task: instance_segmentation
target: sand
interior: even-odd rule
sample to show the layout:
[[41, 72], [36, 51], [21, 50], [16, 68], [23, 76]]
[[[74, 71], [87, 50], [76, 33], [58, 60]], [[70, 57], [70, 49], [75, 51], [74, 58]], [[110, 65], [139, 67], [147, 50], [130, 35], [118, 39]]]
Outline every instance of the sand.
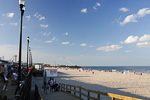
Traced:
[[[81, 86], [88, 89], [104, 92], [117, 94], [127, 96], [134, 97], [147, 100], [150, 100], [150, 74], [145, 74], [139, 75], [132, 73], [125, 74], [121, 74], [121, 72], [113, 72], [95, 71], [97, 70], [89, 71], [80, 71], [76, 69], [65, 69], [59, 68], [58, 71], [58, 76], [56, 79], [57, 83], [63, 83], [68, 84]], [[94, 72], [94, 74], [91, 73]]]

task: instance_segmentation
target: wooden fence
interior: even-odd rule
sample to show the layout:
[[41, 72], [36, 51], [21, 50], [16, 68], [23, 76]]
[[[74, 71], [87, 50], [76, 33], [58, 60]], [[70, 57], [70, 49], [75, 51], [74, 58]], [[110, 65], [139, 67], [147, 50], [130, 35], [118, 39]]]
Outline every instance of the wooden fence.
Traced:
[[[83, 88], [84, 87], [74, 85], [64, 84], [60, 83], [61, 92], [62, 91], [69, 92], [70, 94], [75, 96], [79, 98], [84, 100], [81, 96], [82, 94], [85, 98], [86, 96], [86, 100], [92, 100], [90, 99], [95, 100], [101, 100], [101, 95], [110, 97], [111, 99], [112, 97], [112, 100], [118, 99], [125, 100], [143, 100], [141, 99], [130, 97], [119, 95], [118, 94], [106, 93], [98, 91], [91, 90]], [[89, 94], [93, 93], [97, 95], [97, 97], [94, 97]], [[78, 92], [79, 95], [78, 96], [76, 95]]]
[[35, 84], [35, 100], [43, 100], [40, 94], [37, 84]]

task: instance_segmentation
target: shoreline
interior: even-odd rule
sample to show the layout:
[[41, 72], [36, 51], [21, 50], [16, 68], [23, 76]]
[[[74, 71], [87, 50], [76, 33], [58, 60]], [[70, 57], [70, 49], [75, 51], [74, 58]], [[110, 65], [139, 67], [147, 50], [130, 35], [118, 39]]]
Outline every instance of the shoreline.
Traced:
[[92, 67], [88, 66], [81, 66], [82, 68], [91, 69], [98, 70], [99, 71], [103, 70], [104, 71], [109, 71], [116, 70], [118, 72], [122, 72], [127, 71], [141, 73], [150, 73], [150, 66], [90, 66]]

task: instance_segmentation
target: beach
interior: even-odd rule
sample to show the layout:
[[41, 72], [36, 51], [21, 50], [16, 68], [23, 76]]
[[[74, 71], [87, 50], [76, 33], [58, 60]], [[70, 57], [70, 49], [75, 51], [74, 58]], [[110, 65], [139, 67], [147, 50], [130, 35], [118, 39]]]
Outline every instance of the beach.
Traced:
[[75, 85], [81, 86], [87, 89], [99, 91], [108, 93], [112, 93], [121, 95], [133, 97], [142, 99], [149, 100], [150, 98], [150, 74], [145, 74], [147, 73], [141, 74], [143, 75], [137, 74], [131, 73], [131, 72], [127, 74], [121, 74], [121, 72], [109, 72], [93, 70], [87, 71], [80, 70], [67, 68], [68, 69], [62, 68], [58, 68], [58, 76], [59, 77], [55, 78], [57, 83], [61, 83]]

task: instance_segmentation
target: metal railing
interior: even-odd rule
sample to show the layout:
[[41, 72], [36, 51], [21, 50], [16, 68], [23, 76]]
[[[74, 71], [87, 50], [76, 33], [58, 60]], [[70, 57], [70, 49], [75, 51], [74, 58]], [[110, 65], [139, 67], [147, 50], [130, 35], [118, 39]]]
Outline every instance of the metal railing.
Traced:
[[[74, 85], [64, 84], [60, 83], [61, 92], [62, 91], [69, 92], [70, 94], [84, 100], [84, 99], [80, 96], [84, 95], [83, 96], [87, 98], [85, 100], [92, 100], [90, 99], [95, 100], [101, 100], [101, 95], [110, 97], [111, 99], [112, 97], [112, 100], [118, 99], [125, 100], [143, 100], [141, 99], [135, 98], [121, 95], [110, 93], [106, 93], [98, 91], [91, 90], [83, 88], [84, 87]], [[93, 93], [97, 95], [97, 97], [94, 97], [89, 94]], [[78, 92], [78, 96], [76, 95]]]

